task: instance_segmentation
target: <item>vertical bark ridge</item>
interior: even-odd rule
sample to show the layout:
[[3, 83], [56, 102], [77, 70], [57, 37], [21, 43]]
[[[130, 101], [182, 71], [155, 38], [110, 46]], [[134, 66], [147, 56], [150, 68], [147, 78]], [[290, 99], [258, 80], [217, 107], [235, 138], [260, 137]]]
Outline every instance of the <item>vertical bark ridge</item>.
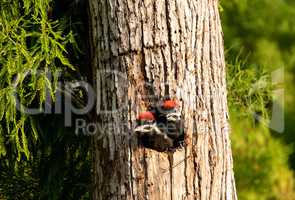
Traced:
[[222, 102], [218, 101], [213, 101], [213, 97], [214, 99], [218, 99], [219, 94], [218, 81], [219, 68], [214, 68], [214, 66], [218, 66], [218, 60], [216, 56], [217, 52], [216, 51], [217, 47], [215, 42], [217, 29], [216, 30], [215, 23], [216, 19], [214, 15], [214, 9], [213, 11], [214, 4], [209, 9], [210, 19], [211, 25], [210, 23], [211, 33], [210, 45], [211, 53], [210, 52], [211, 60], [211, 69], [213, 69], [211, 76], [211, 82], [212, 80], [211, 89], [211, 109], [212, 125], [214, 128], [213, 142], [212, 156], [211, 161], [212, 159], [212, 177], [213, 177], [211, 190], [210, 193], [211, 199], [220, 199], [220, 189], [218, 189], [218, 186], [221, 185], [221, 181], [220, 173], [218, 173], [221, 168], [219, 159], [222, 159], [221, 156], [217, 157], [221, 149], [220, 142], [221, 129], [220, 124], [220, 120], [215, 120], [220, 118], [221, 111], [220, 106]]

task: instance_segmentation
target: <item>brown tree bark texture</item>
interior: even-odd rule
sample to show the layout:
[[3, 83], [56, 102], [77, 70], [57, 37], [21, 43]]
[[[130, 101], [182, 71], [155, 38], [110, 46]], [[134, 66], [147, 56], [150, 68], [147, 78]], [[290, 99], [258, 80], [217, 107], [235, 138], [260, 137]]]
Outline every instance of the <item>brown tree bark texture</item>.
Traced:
[[[223, 40], [217, 0], [89, 0], [92, 73], [97, 74], [95, 79], [98, 101], [97, 110], [98, 114], [95, 120], [99, 127], [108, 127], [95, 136], [93, 142], [93, 199], [121, 199], [125, 200], [134, 199], [170, 200], [193, 199], [204, 200], [237, 199], [236, 194], [229, 134], [228, 114], [226, 94], [225, 69]], [[181, 100], [182, 111], [185, 121], [186, 142], [187, 146], [172, 153], [162, 153], [139, 146], [131, 131], [135, 124], [136, 115], [156, 101], [144, 98], [148, 95], [155, 95], [161, 97], [168, 94], [173, 98]], [[120, 75], [110, 73], [106, 76], [108, 70], [114, 70], [126, 76], [126, 80]], [[98, 111], [119, 109], [119, 112], [107, 113]], [[119, 126], [126, 123], [128, 126]], [[99, 74], [97, 71], [106, 73]]]

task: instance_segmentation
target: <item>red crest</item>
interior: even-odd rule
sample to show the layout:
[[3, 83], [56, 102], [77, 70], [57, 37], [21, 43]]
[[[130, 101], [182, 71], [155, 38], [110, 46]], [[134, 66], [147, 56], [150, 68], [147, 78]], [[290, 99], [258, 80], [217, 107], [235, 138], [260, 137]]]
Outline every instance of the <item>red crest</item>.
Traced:
[[142, 121], [150, 121], [155, 120], [155, 118], [152, 112], [146, 111], [148, 112], [143, 112], [138, 115], [137, 120]]
[[163, 108], [167, 110], [173, 109], [177, 107], [178, 105], [178, 103], [174, 100], [165, 100], [162, 105]]

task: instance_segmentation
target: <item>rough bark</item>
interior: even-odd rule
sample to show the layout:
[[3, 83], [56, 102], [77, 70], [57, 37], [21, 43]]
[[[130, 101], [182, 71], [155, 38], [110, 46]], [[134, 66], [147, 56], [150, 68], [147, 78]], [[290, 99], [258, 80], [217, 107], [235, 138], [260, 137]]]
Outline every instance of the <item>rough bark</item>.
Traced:
[[[101, 130], [94, 138], [93, 149], [93, 199], [143, 199], [164, 200], [197, 199], [204, 200], [237, 199], [236, 195], [229, 135], [228, 112], [227, 108], [223, 41], [217, 0], [89, 0], [91, 47], [91, 58], [97, 91], [98, 103], [97, 110], [98, 114], [96, 121]], [[133, 136], [132, 129], [135, 125], [136, 115], [158, 100], [152, 99], [146, 99], [150, 95], [160, 98], [166, 95], [181, 100], [182, 111], [185, 121], [186, 147], [178, 150], [174, 153], [160, 152], [141, 147]], [[122, 73], [119, 75], [106, 72], [112, 70]], [[119, 110], [120, 111], [107, 113], [101, 110]], [[121, 77], [126, 76], [127, 80]]]

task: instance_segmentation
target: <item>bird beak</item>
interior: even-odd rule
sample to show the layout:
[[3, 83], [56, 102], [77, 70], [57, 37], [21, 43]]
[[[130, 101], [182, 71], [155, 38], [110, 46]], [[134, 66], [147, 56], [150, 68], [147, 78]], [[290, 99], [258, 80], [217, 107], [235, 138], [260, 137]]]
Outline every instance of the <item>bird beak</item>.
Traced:
[[179, 113], [169, 113], [171, 114], [167, 114], [167, 120], [170, 121], [174, 121], [172, 122], [179, 121], [181, 118], [181, 114]]
[[163, 134], [161, 130], [156, 126], [153, 127], [153, 128], [156, 133], [156, 134], [161, 135]]

